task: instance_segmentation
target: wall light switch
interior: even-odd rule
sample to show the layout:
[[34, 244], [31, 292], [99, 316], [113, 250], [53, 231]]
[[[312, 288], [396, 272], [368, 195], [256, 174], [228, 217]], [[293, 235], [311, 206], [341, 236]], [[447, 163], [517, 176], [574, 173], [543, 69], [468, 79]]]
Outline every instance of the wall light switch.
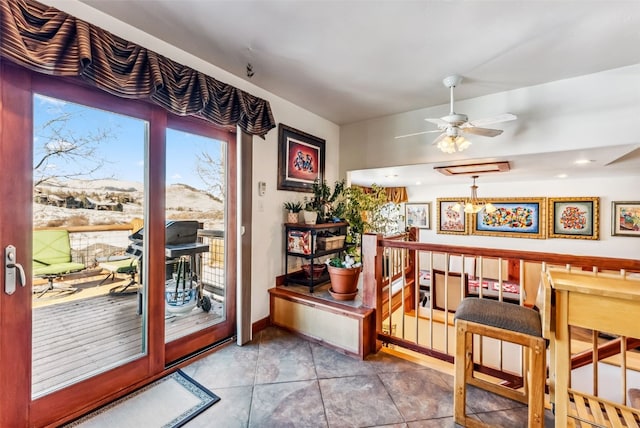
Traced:
[[260, 181], [258, 184], [258, 195], [263, 197], [266, 191], [266, 182]]

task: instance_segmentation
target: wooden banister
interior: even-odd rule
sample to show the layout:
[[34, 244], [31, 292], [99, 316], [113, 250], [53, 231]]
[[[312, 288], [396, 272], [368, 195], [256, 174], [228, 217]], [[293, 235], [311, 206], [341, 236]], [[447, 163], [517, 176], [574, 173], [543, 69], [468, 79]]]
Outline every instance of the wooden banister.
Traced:
[[[598, 346], [598, 361], [611, 357], [620, 353], [621, 347], [620, 348], [621, 338], [617, 338]], [[576, 369], [593, 363], [593, 354], [592, 350], [585, 350], [572, 356], [571, 361], [571, 369]], [[640, 339], [632, 338], [627, 338], [626, 342], [627, 346], [626, 349], [633, 349], [640, 346]]]

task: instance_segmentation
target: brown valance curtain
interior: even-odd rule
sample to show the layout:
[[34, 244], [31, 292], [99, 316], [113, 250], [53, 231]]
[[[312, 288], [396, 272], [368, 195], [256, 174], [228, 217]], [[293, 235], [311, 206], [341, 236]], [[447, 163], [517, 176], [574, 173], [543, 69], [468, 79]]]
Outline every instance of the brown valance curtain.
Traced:
[[62, 76], [79, 76], [94, 85], [112, 94], [125, 98], [148, 99], [175, 114], [183, 116], [190, 115], [197, 116], [221, 126], [239, 126], [247, 133], [263, 137], [268, 131], [276, 126], [268, 101], [264, 100], [169, 59], [60, 11], [31, 0], [0, 0], [0, 56], [38, 72]]
[[[385, 187], [384, 190], [386, 194], [387, 198], [387, 202], [392, 202], [396, 204], [407, 202], [408, 200], [407, 192], [405, 187]], [[361, 187], [366, 194], [372, 191], [372, 189], [368, 187]]]

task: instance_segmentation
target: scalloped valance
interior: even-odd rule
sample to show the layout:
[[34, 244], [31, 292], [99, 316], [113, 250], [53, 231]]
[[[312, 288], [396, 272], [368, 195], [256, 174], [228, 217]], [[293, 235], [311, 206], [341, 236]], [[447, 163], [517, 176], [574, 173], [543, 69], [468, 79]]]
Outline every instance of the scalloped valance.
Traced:
[[95, 86], [119, 97], [134, 99], [147, 99], [177, 115], [184, 116], [190, 115], [199, 117], [221, 126], [238, 126], [249, 134], [263, 137], [268, 131], [276, 126], [270, 107], [269, 102], [169, 59], [152, 51], [118, 37], [100, 28], [55, 9], [31, 0], [0, 0], [0, 56], [37, 72], [61, 76], [78, 76]]
[[[387, 198], [387, 202], [392, 202], [396, 204], [408, 202], [408, 196], [405, 187], [383, 187]], [[372, 188], [360, 186], [363, 189], [364, 193], [368, 193], [372, 192]]]

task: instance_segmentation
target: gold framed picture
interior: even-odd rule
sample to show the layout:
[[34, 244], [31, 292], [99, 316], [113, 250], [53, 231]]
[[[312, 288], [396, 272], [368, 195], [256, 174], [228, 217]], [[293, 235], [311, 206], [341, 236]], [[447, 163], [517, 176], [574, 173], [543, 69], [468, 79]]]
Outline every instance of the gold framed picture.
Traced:
[[472, 235], [479, 235], [520, 238], [545, 239], [545, 197], [512, 197], [510, 198], [483, 198], [481, 202], [490, 203], [495, 207], [495, 211], [489, 212], [484, 208], [477, 213], [472, 215]]
[[466, 216], [460, 203], [461, 198], [437, 198], [437, 228], [436, 232], [439, 234], [447, 234], [464, 235], [468, 234], [468, 224]]
[[548, 211], [549, 215], [548, 226], [548, 238], [584, 239], [599, 240], [599, 197], [550, 197], [548, 200]]

